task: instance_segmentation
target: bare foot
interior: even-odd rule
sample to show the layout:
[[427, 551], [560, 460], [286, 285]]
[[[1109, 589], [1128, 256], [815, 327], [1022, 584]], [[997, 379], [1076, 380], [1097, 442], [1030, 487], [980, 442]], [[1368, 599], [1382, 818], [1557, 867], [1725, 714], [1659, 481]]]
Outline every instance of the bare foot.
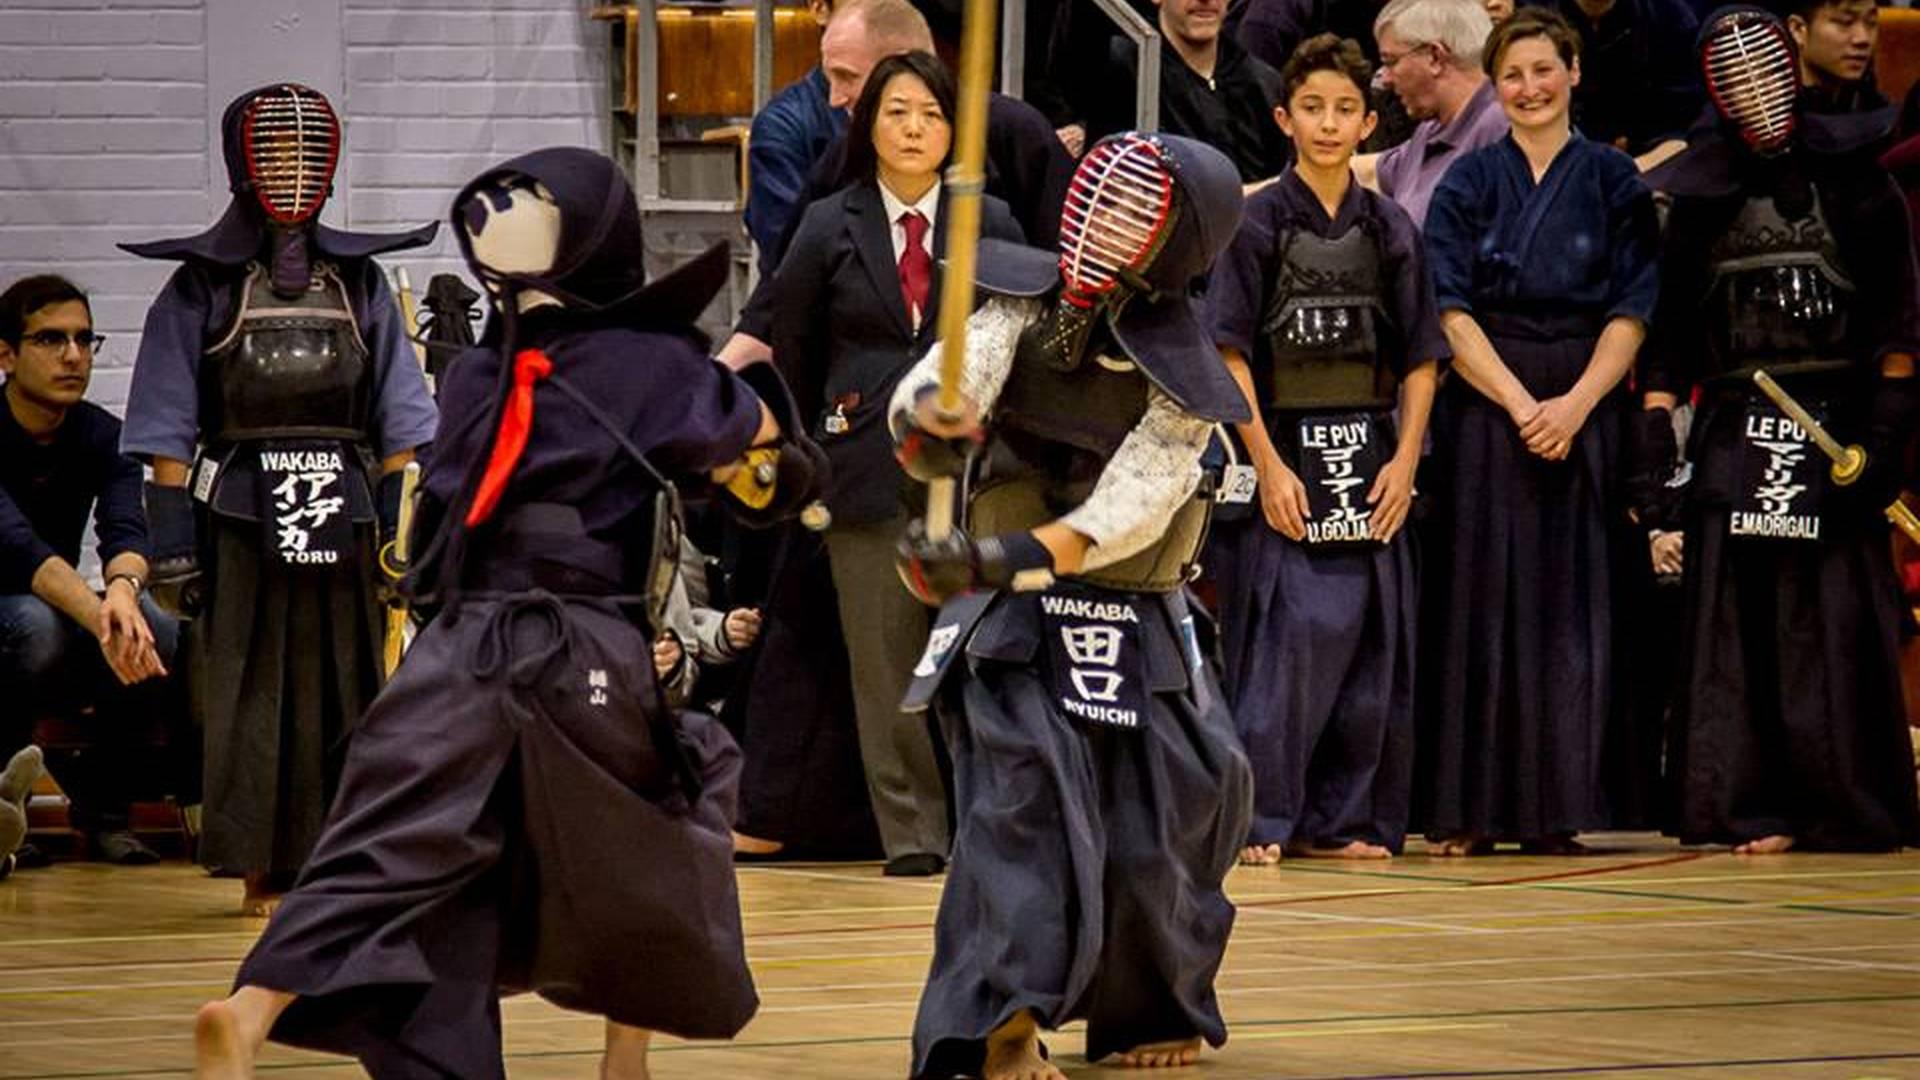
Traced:
[[250, 873], [245, 876], [243, 900], [240, 914], [245, 917], [270, 917], [277, 908], [284, 894], [269, 886], [269, 875], [262, 873]]
[[254, 1075], [253, 1062], [274, 1021], [295, 999], [294, 995], [252, 987], [243, 987], [227, 999], [206, 1003], [196, 1014], [194, 1035], [196, 1060], [193, 1080], [250, 1080]]
[[984, 1080], [1066, 1080], [1065, 1075], [1047, 1061], [1041, 1053], [1035, 1021], [1029, 1012], [1022, 1011], [993, 1031], [988, 1037], [982, 1073]]
[[1776, 834], [1762, 837], [1733, 847], [1733, 854], [1750, 855], [1763, 855], [1785, 853], [1795, 846], [1795, 837]]
[[1121, 1065], [1133, 1068], [1165, 1068], [1189, 1066], [1196, 1063], [1200, 1055], [1201, 1039], [1196, 1037], [1186, 1040], [1144, 1044], [1133, 1048], [1118, 1055]]
[[647, 1058], [652, 1031], [622, 1024], [610, 1020], [606, 1022], [605, 1049], [600, 1073], [602, 1080], [650, 1080]]
[[734, 853], [756, 856], [766, 856], [778, 853], [785, 847], [783, 842], [753, 836], [735, 831], [731, 834]]
[[1281, 862], [1283, 857], [1282, 847], [1278, 844], [1253, 844], [1244, 848], [1239, 858], [1240, 865], [1249, 866], [1264, 866], [1275, 865]]
[[1383, 846], [1355, 840], [1344, 845], [1326, 846], [1308, 844], [1288, 845], [1286, 856], [1312, 858], [1364, 860], [1389, 859], [1393, 856], [1391, 851]]
[[1493, 841], [1484, 837], [1470, 836], [1457, 836], [1434, 841], [1430, 846], [1429, 851], [1431, 855], [1450, 857], [1464, 857], [1490, 854], [1494, 849]]

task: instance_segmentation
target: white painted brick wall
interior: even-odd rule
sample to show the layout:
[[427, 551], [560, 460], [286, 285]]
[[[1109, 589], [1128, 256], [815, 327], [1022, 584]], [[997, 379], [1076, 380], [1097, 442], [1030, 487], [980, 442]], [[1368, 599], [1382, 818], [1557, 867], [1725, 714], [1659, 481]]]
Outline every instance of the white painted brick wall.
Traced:
[[56, 271], [72, 277], [93, 295], [96, 324], [111, 339], [97, 366], [91, 396], [117, 411], [121, 407], [145, 309], [166, 277], [167, 268], [128, 257], [114, 247], [115, 242], [199, 227], [217, 210], [210, 200], [203, 0], [6, 0], [0, 14], [0, 284], [30, 273]]
[[[265, 81], [257, 73], [276, 56], [288, 56], [288, 77], [307, 79], [334, 96], [347, 126], [346, 154], [328, 220], [344, 227], [395, 231], [445, 217], [452, 195], [480, 168], [542, 145], [573, 144], [607, 150], [610, 139], [607, 25], [590, 21], [591, 0], [117, 0], [0, 0], [0, 287], [29, 272], [65, 272], [93, 294], [98, 327], [111, 339], [96, 368], [93, 399], [120, 411], [146, 308], [172, 268], [119, 253], [114, 244], [191, 232], [209, 225], [228, 200], [215, 125], [231, 89]], [[209, 51], [209, 21], [229, 17], [234, 3], [243, 3], [254, 49]], [[456, 245], [444, 235], [431, 250], [403, 257], [418, 290], [435, 271], [460, 269]], [[218, 41], [233, 38], [232, 23], [213, 27]]]
[[[479, 170], [526, 151], [552, 145], [584, 145], [607, 153], [611, 139], [608, 24], [590, 21], [591, 0], [571, 4], [537, 0], [344, 0], [347, 142], [353, 174], [345, 215], [357, 229], [398, 229], [446, 217], [453, 195]], [[463, 270], [456, 244], [443, 226], [441, 238], [424, 254], [410, 253], [401, 260], [421, 293], [434, 272]]]

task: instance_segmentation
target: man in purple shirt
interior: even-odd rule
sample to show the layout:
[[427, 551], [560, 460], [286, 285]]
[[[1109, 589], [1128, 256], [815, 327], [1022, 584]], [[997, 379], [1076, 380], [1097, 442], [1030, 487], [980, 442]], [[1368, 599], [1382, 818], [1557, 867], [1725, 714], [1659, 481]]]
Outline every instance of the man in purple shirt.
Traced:
[[1418, 124], [1409, 140], [1379, 154], [1354, 158], [1354, 168], [1361, 182], [1380, 191], [1408, 212], [1416, 224], [1423, 226], [1430, 197], [1451, 164], [1463, 154], [1504, 137], [1510, 125], [1481, 66], [1482, 47], [1493, 26], [1479, 0], [1393, 0], [1381, 10], [1373, 27], [1381, 58], [1376, 80], [1392, 89]]

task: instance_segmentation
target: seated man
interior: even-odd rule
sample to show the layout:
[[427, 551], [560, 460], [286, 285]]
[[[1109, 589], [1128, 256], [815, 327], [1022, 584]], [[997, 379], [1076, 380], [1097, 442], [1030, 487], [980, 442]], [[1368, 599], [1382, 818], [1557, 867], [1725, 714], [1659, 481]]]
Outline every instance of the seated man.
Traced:
[[[139, 463], [119, 453], [120, 421], [85, 399], [97, 344], [86, 294], [60, 276], [44, 275], [24, 278], [0, 295], [0, 371], [6, 374], [0, 420], [0, 702], [0, 757], [28, 744], [37, 718], [55, 712], [72, 718], [91, 705], [96, 747], [61, 778], [71, 800], [73, 826], [90, 835], [92, 850], [106, 860], [124, 864], [152, 863], [158, 859], [128, 828], [134, 744], [154, 719], [175, 716], [167, 667], [177, 640], [177, 625], [142, 596], [148, 573]], [[96, 594], [76, 569], [90, 511], [105, 582], [104, 593]], [[23, 853], [21, 865], [34, 865], [31, 853]]]

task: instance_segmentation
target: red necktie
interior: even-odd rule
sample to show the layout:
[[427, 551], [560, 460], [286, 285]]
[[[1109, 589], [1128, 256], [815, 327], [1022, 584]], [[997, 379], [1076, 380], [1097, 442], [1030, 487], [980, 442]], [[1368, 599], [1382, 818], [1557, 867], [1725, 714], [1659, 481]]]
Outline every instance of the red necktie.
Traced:
[[534, 383], [552, 373], [552, 361], [538, 349], [527, 349], [519, 352], [514, 359], [513, 384], [503, 410], [488, 464], [465, 520], [467, 526], [472, 527], [486, 520], [493, 512], [527, 444], [534, 412]]
[[898, 270], [903, 296], [911, 318], [917, 328], [926, 308], [930, 290], [933, 265], [932, 258], [923, 242], [929, 226], [926, 217], [916, 210], [908, 210], [898, 219], [905, 232], [905, 246], [898, 263]]

